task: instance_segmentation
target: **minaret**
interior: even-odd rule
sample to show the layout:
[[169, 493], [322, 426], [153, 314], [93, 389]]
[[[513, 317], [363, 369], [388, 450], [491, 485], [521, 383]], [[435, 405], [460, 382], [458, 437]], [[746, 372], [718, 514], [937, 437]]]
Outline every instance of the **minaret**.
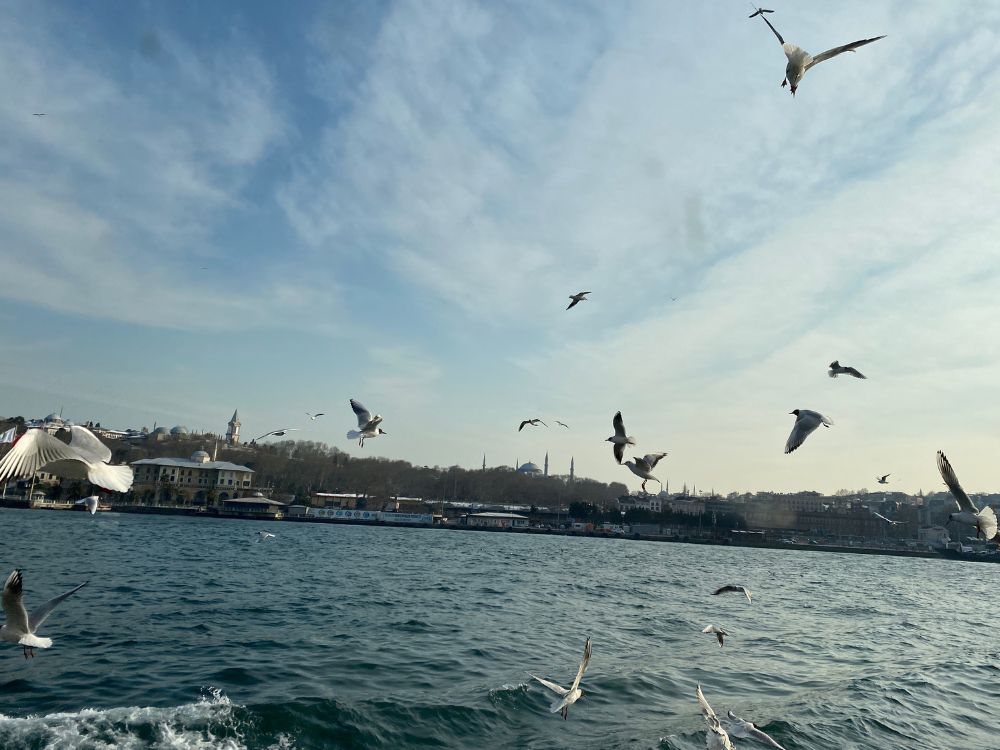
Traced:
[[569, 479], [570, 483], [573, 483], [575, 479], [575, 458], [571, 456], [571, 462], [569, 474]]
[[482, 468], [485, 472], [486, 468], [486, 455], [484, 454], [483, 459]]
[[239, 437], [241, 423], [238, 414], [238, 410], [236, 410], [228, 424], [228, 429], [226, 435], [226, 443], [232, 445], [238, 445], [240, 441], [240, 435]]
[[549, 471], [549, 459], [548, 452], [546, 452], [544, 462], [544, 476], [548, 477]]

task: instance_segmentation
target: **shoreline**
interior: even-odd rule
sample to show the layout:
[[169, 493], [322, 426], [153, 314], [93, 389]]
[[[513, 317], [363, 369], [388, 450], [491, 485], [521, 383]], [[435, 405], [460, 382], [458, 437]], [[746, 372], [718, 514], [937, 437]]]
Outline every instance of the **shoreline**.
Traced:
[[[940, 551], [815, 544], [805, 545], [766, 541], [744, 540], [730, 537], [667, 536], [635, 534], [622, 535], [567, 529], [499, 528], [454, 525], [432, 525], [416, 523], [307, 516], [286, 516], [278, 518], [264, 514], [243, 513], [233, 514], [210, 512], [195, 508], [132, 505], [116, 506], [112, 505], [110, 509], [98, 511], [144, 515], [169, 515], [226, 520], [241, 520], [268, 523], [310, 523], [435, 530], [598, 538], [614, 540], [688, 544], [715, 546], [812, 552], [820, 552], [921, 558], [935, 560], [992, 563], [1000, 563], [1000, 555], [979, 555], [947, 550]], [[29, 507], [24, 501], [8, 499], [0, 500], [0, 507], [25, 510], [85, 512], [83, 506], [55, 507]]]

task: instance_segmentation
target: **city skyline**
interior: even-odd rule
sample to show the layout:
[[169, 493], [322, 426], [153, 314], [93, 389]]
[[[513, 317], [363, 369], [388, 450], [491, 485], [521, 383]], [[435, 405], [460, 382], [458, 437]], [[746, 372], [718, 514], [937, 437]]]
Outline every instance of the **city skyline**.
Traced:
[[[658, 473], [722, 491], [862, 488], [890, 471], [894, 489], [940, 491], [934, 452], [944, 449], [969, 489], [995, 486], [1000, 358], [994, 323], [1000, 280], [995, 200], [1000, 178], [989, 157], [999, 147], [1000, 67], [992, 30], [1000, 26], [1000, 8], [984, 5], [967, 14], [933, 3], [845, 3], [823, 17], [799, 7], [780, 8], [781, 32], [814, 52], [836, 41], [887, 33], [878, 43], [812, 71], [794, 100], [778, 86], [785, 60], [768, 29], [737, 4], [692, 5], [679, 26], [673, 9], [656, 2], [554, 6], [385, 2], [346, 7], [321, 4], [131, 8], [15, 3], [1, 7], [0, 77], [10, 95], [0, 105], [7, 142], [0, 150], [0, 265], [0, 413], [29, 417], [65, 408], [69, 417], [118, 425], [180, 424], [210, 429], [239, 406], [245, 437], [285, 426], [351, 453], [475, 468], [483, 456], [574, 455], [595, 479], [640, 484], [610, 456], [611, 416], [621, 409], [638, 454], [667, 451]], [[835, 420], [791, 456], [781, 452], [796, 408], [815, 409]], [[358, 450], [344, 435], [354, 424], [349, 398], [384, 416], [387, 433]], [[859, 368], [869, 380], [826, 377], [832, 360]], [[516, 431], [527, 415], [571, 425]], [[567, 311], [568, 296], [586, 288], [589, 299]]]

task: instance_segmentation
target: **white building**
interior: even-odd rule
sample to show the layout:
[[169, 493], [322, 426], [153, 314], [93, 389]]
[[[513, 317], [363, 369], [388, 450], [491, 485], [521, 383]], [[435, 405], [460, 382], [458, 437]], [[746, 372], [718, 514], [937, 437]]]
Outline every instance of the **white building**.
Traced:
[[177, 489], [190, 490], [203, 495], [209, 491], [214, 491], [220, 501], [239, 496], [251, 486], [253, 471], [247, 467], [223, 461], [211, 461], [208, 452], [196, 451], [190, 459], [166, 458], [141, 459], [131, 463], [134, 473], [133, 491], [138, 492], [145, 488], [154, 488], [166, 486]]
[[468, 526], [476, 527], [495, 528], [527, 528], [529, 519], [525, 516], [512, 513], [484, 512], [480, 513], [470, 514], [466, 516], [466, 522]]

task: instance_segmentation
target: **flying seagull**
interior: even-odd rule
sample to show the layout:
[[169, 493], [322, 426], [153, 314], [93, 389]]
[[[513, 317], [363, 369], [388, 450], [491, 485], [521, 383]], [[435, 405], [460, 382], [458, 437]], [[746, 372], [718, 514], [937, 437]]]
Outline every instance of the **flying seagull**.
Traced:
[[636, 441], [633, 437], [627, 436], [620, 410], [613, 416], [614, 435], [605, 440], [613, 443], [613, 450], [614, 456], [618, 464], [621, 464], [626, 445], [635, 445]]
[[34, 657], [34, 648], [49, 648], [52, 644], [52, 639], [35, 636], [36, 631], [57, 605], [88, 583], [83, 583], [69, 591], [48, 601], [29, 614], [25, 610], [22, 598], [22, 571], [16, 568], [7, 578], [2, 594], [2, 605], [5, 616], [5, 623], [0, 629], [0, 640], [11, 643], [22, 645], [25, 659]]
[[518, 429], [519, 433], [525, 425], [538, 426], [539, 423], [547, 427], [547, 424], [543, 422], [540, 418], [535, 418], [522, 421]]
[[325, 413], [319, 413], [313, 414], [306, 412], [306, 415], [309, 417], [311, 421], [315, 421], [318, 418], [325, 415]]
[[665, 453], [647, 454], [643, 458], [633, 457], [634, 461], [626, 461], [625, 464], [633, 473], [643, 479], [642, 486], [642, 491], [645, 492], [645, 485], [648, 480], [653, 480], [659, 482], [662, 488], [662, 482], [652, 475], [652, 471], [660, 460], [668, 454], [664, 452]]
[[569, 429], [569, 426], [566, 424], [558, 420], [554, 420], [556, 424], [558, 424], [564, 427], [565, 428]]
[[888, 477], [892, 474], [887, 474], [882, 476], [877, 480], [879, 484], [888, 484]]
[[710, 633], [715, 635], [718, 641], [720, 648], [724, 646], [724, 637], [729, 635], [727, 631], [711, 623], [700, 632], [705, 633]]
[[872, 511], [872, 514], [876, 517], [884, 521], [885, 521], [891, 525], [898, 525], [903, 522], [891, 520], [877, 512]]
[[996, 516], [992, 508], [986, 504], [981, 510], [977, 509], [961, 486], [951, 464], [941, 450], [937, 452], [937, 465], [943, 479], [958, 505], [960, 512], [949, 514], [949, 522], [956, 521], [976, 526], [978, 539], [981, 535], [987, 540], [992, 540], [997, 535], [998, 527]]
[[91, 515], [95, 515], [98, 509], [99, 501], [98, 496], [94, 495], [76, 501], [75, 504], [80, 505], [84, 505]]
[[44, 430], [37, 428], [29, 429], [16, 441], [0, 463], [0, 483], [12, 477], [29, 477], [43, 468], [50, 473], [72, 479], [86, 479], [91, 483], [111, 491], [126, 492], [132, 487], [133, 471], [128, 465], [117, 466], [109, 465], [113, 453], [93, 433], [83, 427], [72, 425], [70, 429], [71, 436], [69, 444], [64, 443]]
[[722, 727], [720, 721], [712, 708], [705, 698], [699, 684], [697, 687], [697, 697], [703, 716], [708, 724], [708, 729], [706, 737], [706, 744], [707, 750], [735, 750], [733, 745], [726, 731]]
[[744, 586], [740, 585], [725, 585], [713, 592], [713, 595], [719, 595], [725, 593], [741, 593], [745, 595], [748, 601], [752, 603], [752, 592]]
[[347, 439], [359, 439], [359, 445], [363, 447], [364, 441], [387, 433], [379, 427], [384, 418], [380, 415], [372, 416], [370, 412], [359, 402], [352, 398], [350, 401], [351, 406], [358, 420], [358, 430], [352, 430], [347, 433]]
[[756, 16], [766, 13], [773, 13], [774, 11], [770, 9], [756, 8], [756, 6], [751, 6], [755, 8], [755, 12], [747, 17], [751, 19]]
[[781, 83], [782, 87], [789, 85], [791, 93], [794, 96], [801, 80], [807, 71], [817, 64], [845, 52], [852, 52], [860, 47], [882, 39], [886, 35], [860, 40], [825, 51], [815, 56], [811, 55], [796, 45], [786, 42], [762, 12], [758, 11], [749, 18], [759, 15], [772, 31], [782, 46], [788, 60], [786, 67], [785, 78]]
[[780, 744], [767, 734], [758, 728], [753, 722], [747, 721], [737, 716], [730, 710], [727, 715], [732, 725], [729, 730], [730, 734], [734, 737], [742, 739], [748, 738], [757, 740], [757, 741], [777, 750], [785, 750]]
[[591, 656], [591, 641], [589, 637], [585, 643], [583, 657], [574, 680], [569, 690], [551, 682], [529, 673], [527, 674], [560, 697], [550, 705], [550, 713], [560, 712], [565, 721], [568, 717], [568, 709], [584, 694], [579, 686]]
[[843, 373], [859, 379], [867, 379], [865, 375], [864, 375], [854, 367], [846, 366], [841, 366], [836, 360], [830, 364], [829, 375], [832, 379]]
[[258, 531], [258, 541], [265, 541], [268, 539], [275, 538], [275, 534], [271, 533], [267, 531]]
[[807, 437], [822, 424], [827, 427], [833, 424], [832, 420], [815, 411], [801, 409], [796, 409], [789, 413], [797, 417], [797, 418], [787, 441], [784, 452], [788, 454], [800, 447]]
[[298, 431], [298, 428], [282, 428], [280, 429], [271, 431], [259, 437], [255, 438], [252, 442], [255, 442], [264, 438], [271, 436], [284, 436], [287, 432], [292, 431]]
[[40, 117], [45, 116], [46, 113], [33, 113], [33, 116]]
[[569, 297], [572, 300], [566, 309], [569, 310], [580, 302], [587, 300], [586, 296], [592, 292], [586, 291], [584, 292], [580, 292]]

